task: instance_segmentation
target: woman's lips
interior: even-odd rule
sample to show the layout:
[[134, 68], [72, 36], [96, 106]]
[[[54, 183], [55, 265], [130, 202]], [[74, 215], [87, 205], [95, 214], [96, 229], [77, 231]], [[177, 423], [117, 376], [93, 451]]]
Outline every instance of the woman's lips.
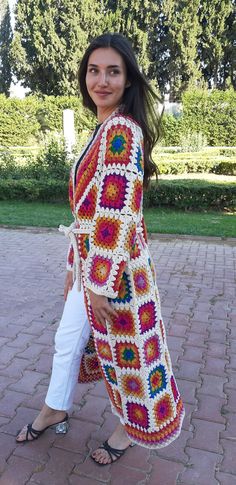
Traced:
[[95, 95], [96, 94], [99, 96], [105, 97], [106, 96], [112, 93], [110, 92], [105, 92], [99, 91], [95, 91]]

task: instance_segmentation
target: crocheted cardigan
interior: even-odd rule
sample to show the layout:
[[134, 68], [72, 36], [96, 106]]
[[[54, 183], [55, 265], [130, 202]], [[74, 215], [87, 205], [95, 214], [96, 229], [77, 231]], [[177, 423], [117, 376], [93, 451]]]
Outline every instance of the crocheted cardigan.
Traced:
[[[160, 302], [155, 276], [154, 266], [148, 249], [146, 231], [142, 213], [143, 183], [144, 164], [143, 159], [143, 134], [137, 123], [129, 117], [119, 114], [114, 114], [103, 123], [80, 163], [76, 173], [74, 166], [71, 172], [69, 190], [71, 207], [79, 233], [76, 236], [88, 317], [92, 328], [92, 333], [81, 363], [79, 382], [86, 382], [104, 377], [113, 412], [118, 415], [132, 441], [149, 448], [158, 448], [167, 445], [179, 435], [184, 413], [182, 402], [172, 370], [163, 322], [161, 317]], [[88, 289], [96, 293], [107, 297], [119, 316], [104, 328], [95, 318], [90, 303]], [[72, 270], [74, 262], [74, 248], [70, 246], [68, 254], [67, 268]]]

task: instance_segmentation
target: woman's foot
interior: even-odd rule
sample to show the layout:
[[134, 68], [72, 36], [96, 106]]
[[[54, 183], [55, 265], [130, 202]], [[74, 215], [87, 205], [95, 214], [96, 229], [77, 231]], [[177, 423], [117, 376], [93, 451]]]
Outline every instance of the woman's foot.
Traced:
[[[119, 423], [115, 430], [107, 442], [110, 447], [116, 450], [120, 450], [124, 451], [131, 445], [131, 441], [128, 438], [123, 425]], [[120, 456], [111, 453], [112, 457], [107, 450], [103, 448], [97, 448], [91, 455], [92, 459], [99, 464], [104, 465], [110, 464], [117, 460]]]
[[67, 414], [65, 411], [56, 410], [52, 409], [45, 404], [41, 411], [32, 424], [32, 431], [33, 437], [29, 431], [28, 424], [24, 426], [22, 430], [18, 434], [16, 438], [16, 442], [31, 441], [37, 438], [40, 434], [34, 433], [33, 430], [38, 431], [42, 431], [53, 425], [58, 423], [62, 421], [66, 418]]

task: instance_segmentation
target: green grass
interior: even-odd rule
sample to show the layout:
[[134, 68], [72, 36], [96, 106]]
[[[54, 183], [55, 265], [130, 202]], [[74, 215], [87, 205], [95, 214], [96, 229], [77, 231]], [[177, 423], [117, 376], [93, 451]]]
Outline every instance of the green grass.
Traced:
[[[144, 213], [148, 231], [153, 233], [195, 235], [207, 236], [236, 237], [236, 213], [218, 212], [183, 212], [167, 209], [156, 208], [158, 209], [146, 209]], [[10, 201], [10, 202], [0, 201], [0, 224], [12, 226], [56, 227], [61, 223], [66, 225], [71, 223], [72, 218], [68, 204], [55, 204], [35, 202], [30, 203]]]

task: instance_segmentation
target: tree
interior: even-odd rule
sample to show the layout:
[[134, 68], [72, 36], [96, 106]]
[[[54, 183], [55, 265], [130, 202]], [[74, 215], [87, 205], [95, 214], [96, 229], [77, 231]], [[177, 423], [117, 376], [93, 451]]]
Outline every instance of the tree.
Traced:
[[183, 91], [192, 83], [196, 83], [201, 77], [200, 66], [197, 48], [200, 29], [198, 18], [198, 1], [194, 2], [190, 2], [187, 0], [160, 0], [159, 5], [159, 15], [154, 27], [152, 37], [150, 40], [151, 44], [152, 62], [152, 76], [156, 76], [162, 93], [168, 84], [169, 87], [171, 100], [179, 100]]
[[2, 0], [0, 7], [0, 93], [4, 93], [7, 96], [9, 96], [11, 82], [12, 78], [10, 62], [9, 56], [12, 37], [12, 32], [10, 20], [10, 11], [9, 7], [8, 0]]
[[90, 38], [98, 34], [100, 27], [101, 16], [99, 2], [95, 0], [55, 0], [18, 0], [16, 11], [16, 24], [11, 53], [14, 72], [17, 78], [22, 81], [23, 87], [29, 87], [32, 91], [50, 95], [73, 95], [78, 93], [78, 87], [77, 73], [79, 63]]
[[[233, 24], [235, 34], [235, 20], [233, 10], [235, 2], [231, 0], [202, 0], [200, 3], [199, 18], [202, 30], [200, 42], [200, 53], [202, 66], [202, 70], [204, 77], [208, 83], [209, 87], [222, 87], [225, 83], [227, 72], [231, 70], [231, 64], [234, 55], [234, 63], [235, 61], [235, 56], [233, 46], [233, 40], [232, 36], [233, 32]], [[226, 69], [222, 74], [222, 67]]]
[[114, 32], [120, 32], [129, 38], [137, 56], [141, 68], [147, 75], [148, 73], [150, 64], [149, 45], [149, 30], [152, 29], [153, 15], [157, 7], [156, 2], [149, 0], [144, 0], [141, 2], [138, 0], [130, 0], [129, 2], [126, 0], [104, 0], [103, 4], [105, 13], [104, 24], [104, 30]]

